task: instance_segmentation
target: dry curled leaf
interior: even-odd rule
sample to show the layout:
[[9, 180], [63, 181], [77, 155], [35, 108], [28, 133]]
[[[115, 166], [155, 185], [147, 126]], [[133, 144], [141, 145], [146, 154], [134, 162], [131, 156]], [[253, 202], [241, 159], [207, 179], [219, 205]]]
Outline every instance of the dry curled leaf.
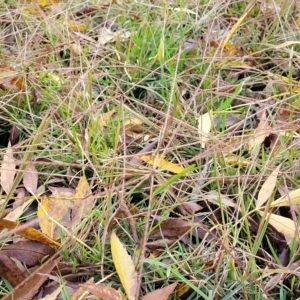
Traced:
[[4, 191], [8, 194], [10, 191], [13, 185], [14, 178], [16, 173], [16, 162], [14, 156], [13, 158], [13, 153], [10, 142], [9, 141], [6, 152], [3, 157], [2, 163], [0, 171], [1, 173], [0, 177], [1, 181], [1, 185]]

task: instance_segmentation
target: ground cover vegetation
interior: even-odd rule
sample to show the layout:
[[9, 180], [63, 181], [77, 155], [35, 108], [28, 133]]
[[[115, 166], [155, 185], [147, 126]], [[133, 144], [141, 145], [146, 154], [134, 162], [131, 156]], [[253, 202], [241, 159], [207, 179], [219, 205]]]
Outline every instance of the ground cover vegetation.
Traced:
[[258, 0], [237, 1], [205, 0], [175, 1], [145, 0], [140, 1], [44, 0], [30, 1], [2, 0], [0, 7], [0, 154], [1, 211], [0, 292], [2, 299], [158, 299], [295, 299], [299, 298], [299, 242], [300, 168], [299, 159], [300, 27], [299, 2], [291, 0], [262, 1]]

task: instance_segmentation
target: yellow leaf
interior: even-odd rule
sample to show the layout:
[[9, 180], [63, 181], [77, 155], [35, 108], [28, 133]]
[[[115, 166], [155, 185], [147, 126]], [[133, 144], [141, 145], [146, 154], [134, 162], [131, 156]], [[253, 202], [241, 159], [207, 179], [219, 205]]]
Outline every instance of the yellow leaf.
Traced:
[[160, 40], [160, 42], [158, 50], [156, 57], [157, 60], [160, 61], [164, 59], [164, 39], [163, 36]]
[[280, 167], [282, 166], [280, 164], [269, 176], [264, 183], [261, 188], [258, 195], [258, 198], [256, 203], [256, 207], [259, 208], [270, 198], [275, 188]]
[[256, 1], [251, 1], [247, 7], [246, 8], [243, 14], [236, 23], [237, 24], [234, 24], [228, 33], [225, 39], [224, 38], [223, 44], [221, 50], [221, 55], [222, 57], [224, 47], [225, 47], [235, 32], [236, 32], [238, 28], [250, 12], [255, 4], [256, 4]]
[[156, 157], [144, 155], [139, 157], [140, 159], [149, 164], [154, 166], [154, 167], [163, 169], [170, 172], [175, 173], [177, 174], [182, 172], [183, 170], [184, 172], [184, 168], [171, 162], [166, 161], [162, 156], [156, 156]]
[[200, 116], [198, 120], [198, 132], [200, 136], [201, 140], [201, 147], [204, 148], [205, 148], [205, 144], [208, 139], [208, 135], [211, 129], [212, 124], [211, 119], [211, 115], [212, 111], [210, 111]]
[[249, 160], [243, 159], [243, 158], [236, 155], [232, 155], [226, 158], [226, 162], [230, 165], [234, 165], [236, 164], [244, 166], [247, 166], [252, 164]]
[[[17, 231], [17, 234], [28, 239], [38, 241], [42, 243], [46, 244], [52, 247], [60, 247], [60, 244], [54, 240], [48, 237], [36, 229], [34, 228], [27, 228]], [[0, 230], [4, 229], [5, 228], [11, 230], [16, 229], [21, 224], [8, 220], [4, 219], [0, 219]]]
[[98, 121], [98, 125], [100, 128], [107, 124], [109, 120], [110, 121], [111, 120], [113, 115], [114, 115], [116, 111], [117, 110], [113, 109], [104, 114], [100, 116]]
[[290, 201], [292, 205], [300, 205], [300, 188], [290, 192], [289, 195], [285, 196], [283, 196], [279, 198], [271, 204], [271, 207], [277, 207], [286, 206], [290, 206]]
[[80, 32], [82, 33], [86, 31], [87, 30], [87, 26], [86, 25], [82, 23], [77, 21], [69, 20], [65, 25], [72, 31], [76, 32]]
[[[113, 115], [114, 115], [116, 111], [117, 110], [113, 109], [109, 111], [108, 112], [103, 114], [96, 118], [95, 116], [95, 121], [91, 124], [90, 129], [90, 131], [94, 131], [98, 128], [102, 128], [111, 120]], [[93, 132], [90, 133], [93, 134]]]
[[[295, 222], [292, 220], [288, 218], [273, 214], [271, 214], [267, 213], [267, 217], [265, 218], [269, 219], [269, 224], [273, 226], [277, 231], [281, 233], [285, 236], [292, 239], [296, 236], [297, 236], [298, 243], [300, 241], [298, 236], [297, 234], [299, 229], [299, 225], [297, 229], [295, 226]], [[258, 212], [262, 215], [263, 215], [263, 212]]]
[[129, 300], [136, 300], [137, 282], [137, 272], [135, 271], [135, 267], [131, 257], [127, 252], [123, 245], [118, 238], [114, 232], [112, 232], [111, 237], [111, 248], [113, 261], [119, 277], [127, 296]]
[[[40, 7], [42, 8], [52, 5], [54, 3], [58, 3], [61, 1], [59, 0], [38, 0], [37, 2]], [[32, 0], [31, 2], [33, 2]]]
[[[69, 208], [71, 205], [71, 200], [61, 200], [54, 197], [50, 197], [44, 196], [39, 203], [37, 213], [39, 219], [39, 223], [42, 231], [44, 233], [48, 236], [56, 240], [60, 238], [60, 233], [58, 224], [65, 225], [69, 220], [68, 216]], [[65, 222], [62, 220], [65, 216]]]
[[75, 193], [73, 197], [73, 200], [82, 200], [90, 194], [91, 192], [89, 184], [85, 176], [82, 176], [79, 181], [78, 185], [75, 191]]
[[260, 146], [264, 141], [270, 134], [270, 130], [271, 128], [269, 125], [268, 119], [266, 115], [266, 111], [264, 111], [261, 116], [260, 121], [254, 133], [254, 137], [248, 141], [248, 146], [250, 151], [254, 149], [254, 150], [260, 147]]
[[48, 197], [44, 196], [41, 200], [38, 206], [38, 210], [37, 214], [42, 232], [55, 239], [60, 239], [60, 227], [70, 228], [78, 224], [92, 208], [94, 201], [94, 197], [90, 189], [89, 185], [85, 176], [81, 177], [75, 192], [73, 188], [57, 188], [53, 189], [52, 196]]
[[3, 157], [3, 159], [0, 171], [1, 171], [0, 179], [1, 181], [1, 185], [4, 191], [8, 194], [10, 191], [13, 185], [14, 179], [16, 172], [16, 164], [14, 156], [13, 158], [13, 153], [10, 142], [9, 141], [8, 146], [6, 152]]

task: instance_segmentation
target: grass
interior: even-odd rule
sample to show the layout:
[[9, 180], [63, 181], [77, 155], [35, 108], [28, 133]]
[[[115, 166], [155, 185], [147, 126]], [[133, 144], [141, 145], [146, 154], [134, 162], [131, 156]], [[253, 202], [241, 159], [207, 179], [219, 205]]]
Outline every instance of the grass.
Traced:
[[[14, 124], [21, 132], [13, 148], [15, 157], [24, 162], [29, 161], [32, 154], [39, 176], [38, 183], [49, 194], [48, 182], [53, 182], [58, 187], [76, 186], [81, 175], [85, 174], [96, 197], [94, 208], [73, 228], [61, 229], [62, 248], [59, 252], [63, 261], [72, 263], [73, 271], [82, 263], [94, 264], [91, 273], [77, 277], [77, 281], [84, 282], [91, 276], [117, 288], [121, 285], [113, 264], [108, 237], [113, 228], [142, 273], [141, 295], [177, 281], [182, 285], [170, 299], [295, 299], [300, 297], [298, 268], [290, 269], [290, 264], [298, 262], [299, 246], [295, 238], [289, 247], [285, 237], [265, 222], [268, 216], [259, 214], [256, 209], [256, 200], [261, 187], [275, 167], [281, 164], [280, 173], [271, 199], [275, 199], [299, 186], [299, 144], [298, 116], [299, 94], [291, 80], [299, 80], [299, 4], [277, 0], [265, 6], [257, 3], [232, 34], [230, 44], [222, 45], [230, 30], [242, 16], [249, 4], [244, 1], [175, 1], [168, 3], [163, 1], [119, 2], [100, 5], [93, 1], [70, 1], [42, 8], [36, 5], [24, 5], [19, 1], [12, 0], [0, 7], [0, 27], [2, 39], [0, 64], [4, 75], [0, 75], [1, 114], [0, 118], [1, 154], [5, 153], [8, 143], [9, 131]], [[175, 219], [192, 220], [200, 226], [195, 235], [194, 228], [184, 239], [180, 233], [164, 238], [160, 247], [146, 248], [145, 257], [140, 257], [146, 246], [134, 240], [129, 219], [134, 219], [138, 238], [143, 242], [143, 234], [147, 234], [151, 242], [151, 233], [170, 217]], [[176, 174], [142, 163], [137, 166], [129, 163], [148, 143], [156, 139], [159, 143], [151, 151], [164, 155], [167, 160], [188, 169], [185, 173]], [[263, 110], [266, 109], [272, 135], [267, 137], [252, 151], [247, 142], [260, 134], [256, 130]], [[202, 149], [198, 128], [198, 118], [210, 110], [214, 120], [207, 145]], [[104, 28], [113, 28], [119, 35], [112, 41], [99, 44]], [[186, 202], [196, 203], [202, 207], [198, 211], [184, 215], [179, 205]], [[130, 213], [120, 216], [112, 222], [112, 217], [120, 205], [125, 205]], [[293, 209], [288, 208], [273, 209], [273, 213], [291, 218]], [[8, 197], [4, 192], [1, 198], [11, 200], [2, 204], [2, 211], [11, 207], [15, 186]], [[11, 288], [5, 279], [1, 280], [0, 294], [5, 295]], [[70, 21], [80, 22], [84, 27], [81, 33], [76, 33]], [[233, 154], [241, 160], [229, 165], [227, 157]], [[277, 273], [285, 274], [284, 280], [272, 283]], [[51, 117], [49, 126], [40, 125], [50, 113]], [[32, 212], [19, 219], [28, 221], [34, 217]], [[65, 288], [62, 299], [70, 299]], [[12, 237], [1, 242], [12, 243]], [[76, 239], [70, 237], [70, 232], [75, 233]], [[41, 141], [36, 136], [41, 130]], [[291, 45], [277, 46], [293, 41]], [[137, 119], [141, 123], [131, 126]], [[288, 78], [285, 83], [279, 76]], [[123, 40], [119, 34], [127, 35]], [[173, 238], [169, 245], [167, 238]]]

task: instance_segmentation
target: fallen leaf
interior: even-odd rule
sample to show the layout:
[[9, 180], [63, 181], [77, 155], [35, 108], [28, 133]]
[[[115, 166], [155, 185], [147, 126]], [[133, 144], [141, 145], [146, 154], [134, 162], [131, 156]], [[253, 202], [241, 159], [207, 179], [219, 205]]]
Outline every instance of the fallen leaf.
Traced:
[[28, 240], [29, 241], [21, 241], [2, 247], [1, 252], [9, 257], [12, 257], [16, 259], [27, 266], [28, 267], [34, 266], [45, 257], [53, 255], [55, 253], [54, 249], [47, 245], [36, 241], [32, 241]]
[[150, 238], [160, 237], [167, 238], [172, 238], [176, 237], [178, 238], [184, 235], [190, 231], [193, 228], [194, 224], [190, 221], [188, 221], [180, 219], [173, 218], [169, 218], [166, 220], [162, 221], [159, 225], [159, 227], [153, 230], [150, 234]]
[[31, 162], [30, 162], [27, 167], [25, 173], [23, 177], [23, 182], [24, 186], [28, 192], [32, 194], [32, 195], [36, 195], [38, 183], [38, 174], [34, 164]]
[[68, 229], [78, 224], [92, 208], [95, 199], [90, 189], [89, 185], [85, 176], [81, 177], [76, 190], [69, 188], [50, 188], [52, 191], [52, 196], [48, 197], [44, 196], [39, 203], [37, 214], [42, 232], [55, 240], [60, 238], [60, 231], [61, 227]]
[[6, 65], [0, 65], [0, 88], [4, 90], [8, 90], [19, 91], [24, 89], [24, 82], [23, 77], [20, 72], [15, 69], [14, 67]]
[[223, 205], [231, 207], [235, 207], [237, 206], [236, 204], [229, 196], [225, 195], [222, 194], [216, 191], [209, 191], [203, 195], [203, 200], [205, 200], [213, 203], [216, 205], [220, 206], [220, 202]]
[[177, 285], [177, 282], [174, 283], [165, 287], [151, 292], [145, 295], [142, 299], [143, 300], [154, 300], [152, 299], [159, 300], [168, 300], [169, 297], [173, 292]]
[[156, 168], [160, 168], [170, 172], [178, 174], [184, 171], [185, 169], [182, 167], [171, 162], [166, 161], [162, 156], [155, 156], [155, 157], [147, 155], [142, 155], [144, 156], [139, 156], [140, 159], [148, 164], [149, 164], [155, 167]]
[[9, 140], [12, 146], [15, 145], [19, 137], [20, 133], [20, 129], [14, 124], [10, 130], [10, 135]]
[[22, 272], [10, 258], [5, 254], [1, 251], [0, 254], [0, 275], [2, 276], [14, 287], [16, 286], [25, 280], [25, 277]]
[[[87, 293], [84, 289], [83, 287], [79, 286], [79, 287], [74, 293], [71, 298], [71, 300], [77, 300], [82, 299], [82, 296]], [[86, 282], [84, 283], [88, 285], [90, 284], [94, 284], [94, 278], [92, 277]], [[72, 272], [73, 272], [72, 268], [71, 271]], [[60, 268], [59, 269], [60, 271]]]
[[[300, 91], [300, 87], [299, 82], [298, 82], [295, 80], [291, 80], [288, 78], [283, 76], [277, 75], [280, 80], [281, 80], [288, 85], [292, 85], [292, 92], [297, 93], [299, 93]], [[287, 87], [288, 89], [288, 86]]]
[[62, 286], [58, 286], [51, 294], [49, 294], [46, 296], [40, 299], [41, 300], [56, 300], [58, 295], [60, 294], [63, 287]]
[[88, 181], [87, 180], [85, 176], [82, 176], [79, 181], [78, 186], [76, 187], [74, 196], [72, 197], [74, 201], [75, 200], [82, 200], [88, 196], [91, 192]]
[[112, 118], [113, 116], [116, 112], [116, 111], [117, 110], [113, 109], [104, 114], [99, 116], [97, 123], [100, 128], [101, 128], [107, 124]]
[[[273, 214], [267, 213], [267, 215], [266, 219], [268, 219], [268, 223], [273, 226], [276, 230], [284, 235], [284, 236], [292, 239], [296, 237], [298, 242], [300, 241], [298, 235], [298, 234], [300, 227], [296, 228], [295, 226], [295, 222], [292, 220], [288, 218]], [[262, 214], [263, 216], [263, 212], [259, 212], [261, 216]]]
[[[16, 230], [16, 233], [19, 235], [31, 240], [38, 241], [42, 243], [46, 244], [52, 247], [60, 247], [60, 244], [54, 240], [48, 237], [36, 229], [34, 228], [28, 228], [24, 229]], [[16, 229], [21, 225], [18, 223], [3, 219], [0, 219], [0, 230], [4, 229], [5, 228], [11, 230]]]
[[[37, 4], [42, 8], [44, 8], [51, 5], [55, 3], [59, 3], [61, 1], [59, 0], [37, 0]], [[31, 2], [33, 2], [32, 0]]]
[[65, 23], [65, 24], [69, 29], [71, 31], [75, 32], [79, 32], [83, 33], [87, 30], [87, 26], [84, 24], [80, 22], [72, 20], [70, 20]]
[[201, 147], [204, 148], [205, 148], [206, 143], [209, 138], [209, 135], [208, 135], [211, 129], [212, 125], [212, 111], [210, 111], [200, 116], [198, 120], [198, 131], [201, 141]]
[[125, 31], [121, 32], [117, 31], [117, 32], [112, 31], [110, 28], [104, 27], [99, 30], [98, 40], [98, 44], [102, 46], [110, 42], [113, 42], [117, 40], [124, 41], [130, 38], [131, 34], [129, 31]]
[[21, 283], [17, 286], [8, 294], [1, 299], [3, 300], [32, 300], [34, 296], [38, 291], [45, 281], [48, 280], [47, 276], [39, 275], [42, 274], [48, 274], [53, 270], [60, 258], [57, 259], [51, 262], [51, 260], [46, 262], [41, 266], [38, 268], [28, 277]]
[[225, 158], [226, 162], [230, 165], [235, 165], [248, 166], [252, 164], [252, 162], [236, 155], [233, 155], [229, 156]]
[[71, 222], [69, 214], [70, 209], [71, 205], [71, 200], [61, 200], [54, 197], [50, 197], [44, 196], [39, 203], [38, 208], [37, 215], [39, 219], [39, 222], [42, 232], [51, 238], [55, 240], [60, 239], [60, 228], [59, 224], [62, 226], [67, 226]]
[[259, 123], [257, 127], [254, 132], [254, 137], [249, 140], [248, 143], [249, 150], [251, 151], [259, 148], [261, 145], [270, 134], [270, 131], [271, 127], [270, 127], [266, 113], [266, 111], [263, 111], [262, 115], [261, 115]]
[[4, 155], [0, 171], [1, 173], [0, 177], [1, 185], [6, 194], [10, 194], [9, 193], [13, 185], [14, 179], [16, 172], [16, 164], [14, 156], [13, 158], [13, 153], [10, 142], [9, 141], [6, 152]]
[[194, 202], [190, 201], [191, 202], [184, 202], [178, 205], [177, 208], [180, 212], [181, 214], [186, 215], [194, 215], [195, 213], [196, 212], [203, 209], [203, 207], [198, 204]]
[[[268, 281], [264, 287], [266, 291], [270, 291], [272, 289], [276, 287], [279, 282], [283, 282], [284, 279], [294, 271], [298, 269], [300, 265], [300, 261], [299, 260], [295, 262], [290, 264], [285, 268], [281, 267], [283, 268], [279, 269], [279, 273], [275, 275]], [[276, 270], [273, 271], [276, 272]]]
[[151, 250], [164, 249], [166, 249], [166, 247], [169, 247], [178, 241], [178, 239], [177, 238], [173, 239], [169, 239], [165, 238], [163, 239], [157, 240], [149, 242], [147, 242], [146, 247]]
[[290, 202], [293, 205], [300, 205], [300, 188], [290, 192], [288, 195], [284, 196], [283, 196], [279, 198], [275, 201], [271, 203], [270, 207], [277, 207], [286, 206], [290, 206]]
[[189, 291], [191, 290], [191, 287], [184, 283], [182, 283], [178, 285], [177, 286], [175, 293], [176, 291], [176, 297], [179, 298], [180, 298]]
[[113, 288], [103, 284], [95, 285], [97, 284], [81, 284], [80, 286], [91, 294], [92, 295], [102, 299], [100, 300], [124, 300], [123, 296], [116, 290]]
[[14, 222], [18, 221], [20, 217], [32, 202], [34, 200], [29, 200], [24, 202], [23, 201], [19, 201], [19, 202], [23, 202], [23, 203], [23, 204], [14, 209], [5, 216], [4, 219], [7, 220], [14, 221]]
[[111, 248], [113, 260], [116, 269], [124, 289], [129, 300], [135, 300], [137, 291], [137, 272], [135, 271], [135, 267], [131, 257], [127, 252], [125, 248], [116, 235], [114, 230], [111, 235]]
[[259, 209], [271, 196], [276, 186], [278, 174], [281, 166], [280, 164], [269, 176], [264, 183], [261, 188], [259, 192], [258, 197], [256, 203], [256, 207]]

